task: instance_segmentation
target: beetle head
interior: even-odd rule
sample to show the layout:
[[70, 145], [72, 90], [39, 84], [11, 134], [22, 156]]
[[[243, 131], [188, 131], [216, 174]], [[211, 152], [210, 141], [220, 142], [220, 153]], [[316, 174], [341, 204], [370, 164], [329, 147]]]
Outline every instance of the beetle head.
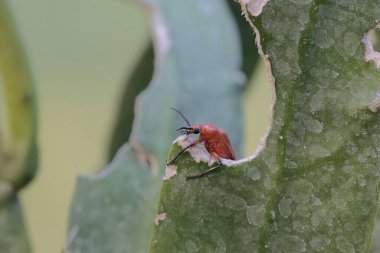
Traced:
[[199, 126], [197, 125], [193, 125], [189, 127], [182, 127], [176, 130], [177, 131], [178, 131], [182, 134], [187, 134], [185, 135], [194, 134], [199, 134], [200, 130]]

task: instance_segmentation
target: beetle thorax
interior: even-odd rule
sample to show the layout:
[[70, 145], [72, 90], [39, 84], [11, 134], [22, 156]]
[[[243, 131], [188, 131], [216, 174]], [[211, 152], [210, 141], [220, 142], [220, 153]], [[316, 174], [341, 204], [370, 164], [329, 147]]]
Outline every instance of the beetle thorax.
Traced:
[[216, 137], [221, 130], [214, 125], [212, 124], [197, 124], [199, 125], [194, 125], [194, 126], [199, 128], [200, 131], [199, 132], [200, 136], [199, 136], [203, 141], [207, 141], [211, 139]]

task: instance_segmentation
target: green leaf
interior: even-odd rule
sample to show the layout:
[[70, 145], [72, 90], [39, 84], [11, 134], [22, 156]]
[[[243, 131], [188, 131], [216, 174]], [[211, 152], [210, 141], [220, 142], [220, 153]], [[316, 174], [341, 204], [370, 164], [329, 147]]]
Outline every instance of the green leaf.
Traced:
[[[153, 22], [155, 54], [155, 66], [153, 78], [148, 87], [137, 97], [132, 131], [128, 143], [120, 150], [111, 164], [95, 175], [79, 177], [71, 211], [67, 247], [69, 252], [146, 252], [156, 216], [156, 208], [165, 167], [167, 152], [176, 134], [175, 129], [185, 124], [179, 116], [168, 108], [173, 107], [180, 108], [192, 123], [204, 123], [213, 122], [223, 128], [229, 133], [235, 149], [239, 151], [242, 144], [240, 134], [242, 126], [240, 104], [245, 79], [241, 71], [241, 52], [238, 32], [227, 4], [218, 0], [160, 1], [143, 1], [148, 5]], [[232, 116], [225, 118], [225, 112]], [[221, 25], [223, 30], [216, 29]]]
[[[228, 167], [223, 166], [215, 172], [193, 180], [185, 180], [186, 176], [208, 169], [207, 163], [197, 163], [187, 154], [176, 162], [178, 175], [163, 183], [157, 214], [165, 213], [165, 217], [154, 229], [149, 252], [368, 252], [378, 204], [380, 118], [378, 113], [371, 112], [368, 107], [376, 97], [379, 88], [380, 71], [364, 60], [364, 46], [361, 41], [365, 32], [374, 27], [380, 14], [379, 1], [291, 1], [273, 0], [268, 2], [259, 17], [253, 17], [242, 3], [246, 16], [255, 26], [260, 36], [264, 59], [269, 58], [276, 89], [276, 98], [273, 120], [268, 138], [260, 153]], [[168, 160], [179, 151], [179, 147], [174, 145]], [[248, 4], [249, 10], [255, 5]]]
[[25, 228], [25, 225], [23, 221], [23, 217], [21, 207], [19, 201], [16, 197], [12, 197], [6, 204], [0, 205], [0, 225], [1, 229], [0, 244], [0, 251], [8, 253], [22, 253], [31, 252]]
[[30, 251], [20, 206], [17, 196], [18, 191], [28, 183], [33, 177], [36, 171], [38, 155], [36, 141], [36, 127], [37, 123], [35, 94], [34, 95], [32, 78], [25, 59], [23, 48], [18, 37], [14, 23], [9, 10], [7, 1], [0, 1], [0, 252], [28, 252]]
[[84, 252], [145, 252], [147, 241], [146, 235], [150, 235], [153, 218], [152, 213], [156, 205], [157, 195], [151, 188], [159, 188], [161, 182], [154, 176], [150, 172], [149, 166], [138, 161], [135, 152], [126, 144], [119, 152], [111, 164], [97, 175], [83, 176], [78, 179], [76, 192], [71, 213], [70, 227], [73, 234], [74, 240], [70, 242], [69, 249], [73, 252], [81, 248]]

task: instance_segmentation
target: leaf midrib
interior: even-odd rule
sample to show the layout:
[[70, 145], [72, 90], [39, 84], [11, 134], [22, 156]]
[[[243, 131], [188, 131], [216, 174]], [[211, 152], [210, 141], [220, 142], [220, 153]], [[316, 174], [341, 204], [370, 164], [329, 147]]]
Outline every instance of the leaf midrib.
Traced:
[[282, 184], [284, 172], [286, 168], [285, 160], [287, 137], [287, 133], [294, 118], [294, 111], [291, 110], [294, 105], [297, 87], [296, 83], [303, 83], [306, 79], [305, 73], [307, 73], [305, 64], [306, 60], [306, 54], [302, 53], [307, 51], [307, 48], [311, 47], [310, 40], [312, 28], [314, 27], [319, 5], [321, 1], [316, 1], [316, 0], [311, 3], [309, 11], [309, 20], [301, 34], [298, 44], [298, 50], [299, 54], [298, 65], [301, 69], [301, 73], [294, 83], [293, 87], [289, 88], [289, 98], [285, 108], [284, 119], [284, 123], [282, 128], [279, 132], [279, 136], [283, 136], [283, 139], [279, 139], [277, 145], [277, 150], [276, 154], [278, 163], [278, 170], [277, 174], [274, 178], [274, 186], [269, 194], [269, 199], [266, 209], [265, 221], [263, 226], [261, 229], [259, 237], [259, 252], [266, 252], [266, 243], [268, 239], [270, 231], [269, 229], [273, 223], [272, 212], [278, 204], [280, 195], [276, 190], [278, 186]]

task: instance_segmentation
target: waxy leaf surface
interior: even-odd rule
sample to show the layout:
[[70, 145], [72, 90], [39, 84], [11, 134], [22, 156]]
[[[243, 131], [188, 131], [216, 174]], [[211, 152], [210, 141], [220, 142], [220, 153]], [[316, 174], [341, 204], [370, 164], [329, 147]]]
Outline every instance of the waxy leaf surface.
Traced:
[[[253, 5], [242, 4], [247, 19], [254, 24], [258, 31], [263, 52], [269, 58], [276, 91], [276, 101], [271, 129], [264, 148], [258, 156], [231, 167], [223, 167], [216, 172], [195, 180], [185, 180], [185, 176], [207, 169], [206, 163], [195, 163], [188, 154], [176, 163], [178, 174], [163, 184], [157, 214], [166, 213], [166, 218], [155, 227], [150, 246], [150, 252], [276, 252], [368, 252], [378, 204], [380, 161], [379, 151], [380, 121], [379, 113], [372, 112], [367, 108], [380, 89], [380, 72], [372, 64], [365, 61], [362, 39], [365, 33], [376, 25], [380, 15], [379, 1], [294, 1], [272, 0], [266, 4], [258, 17], [253, 17], [249, 11]], [[168, 158], [172, 157], [180, 150], [175, 144]]]

